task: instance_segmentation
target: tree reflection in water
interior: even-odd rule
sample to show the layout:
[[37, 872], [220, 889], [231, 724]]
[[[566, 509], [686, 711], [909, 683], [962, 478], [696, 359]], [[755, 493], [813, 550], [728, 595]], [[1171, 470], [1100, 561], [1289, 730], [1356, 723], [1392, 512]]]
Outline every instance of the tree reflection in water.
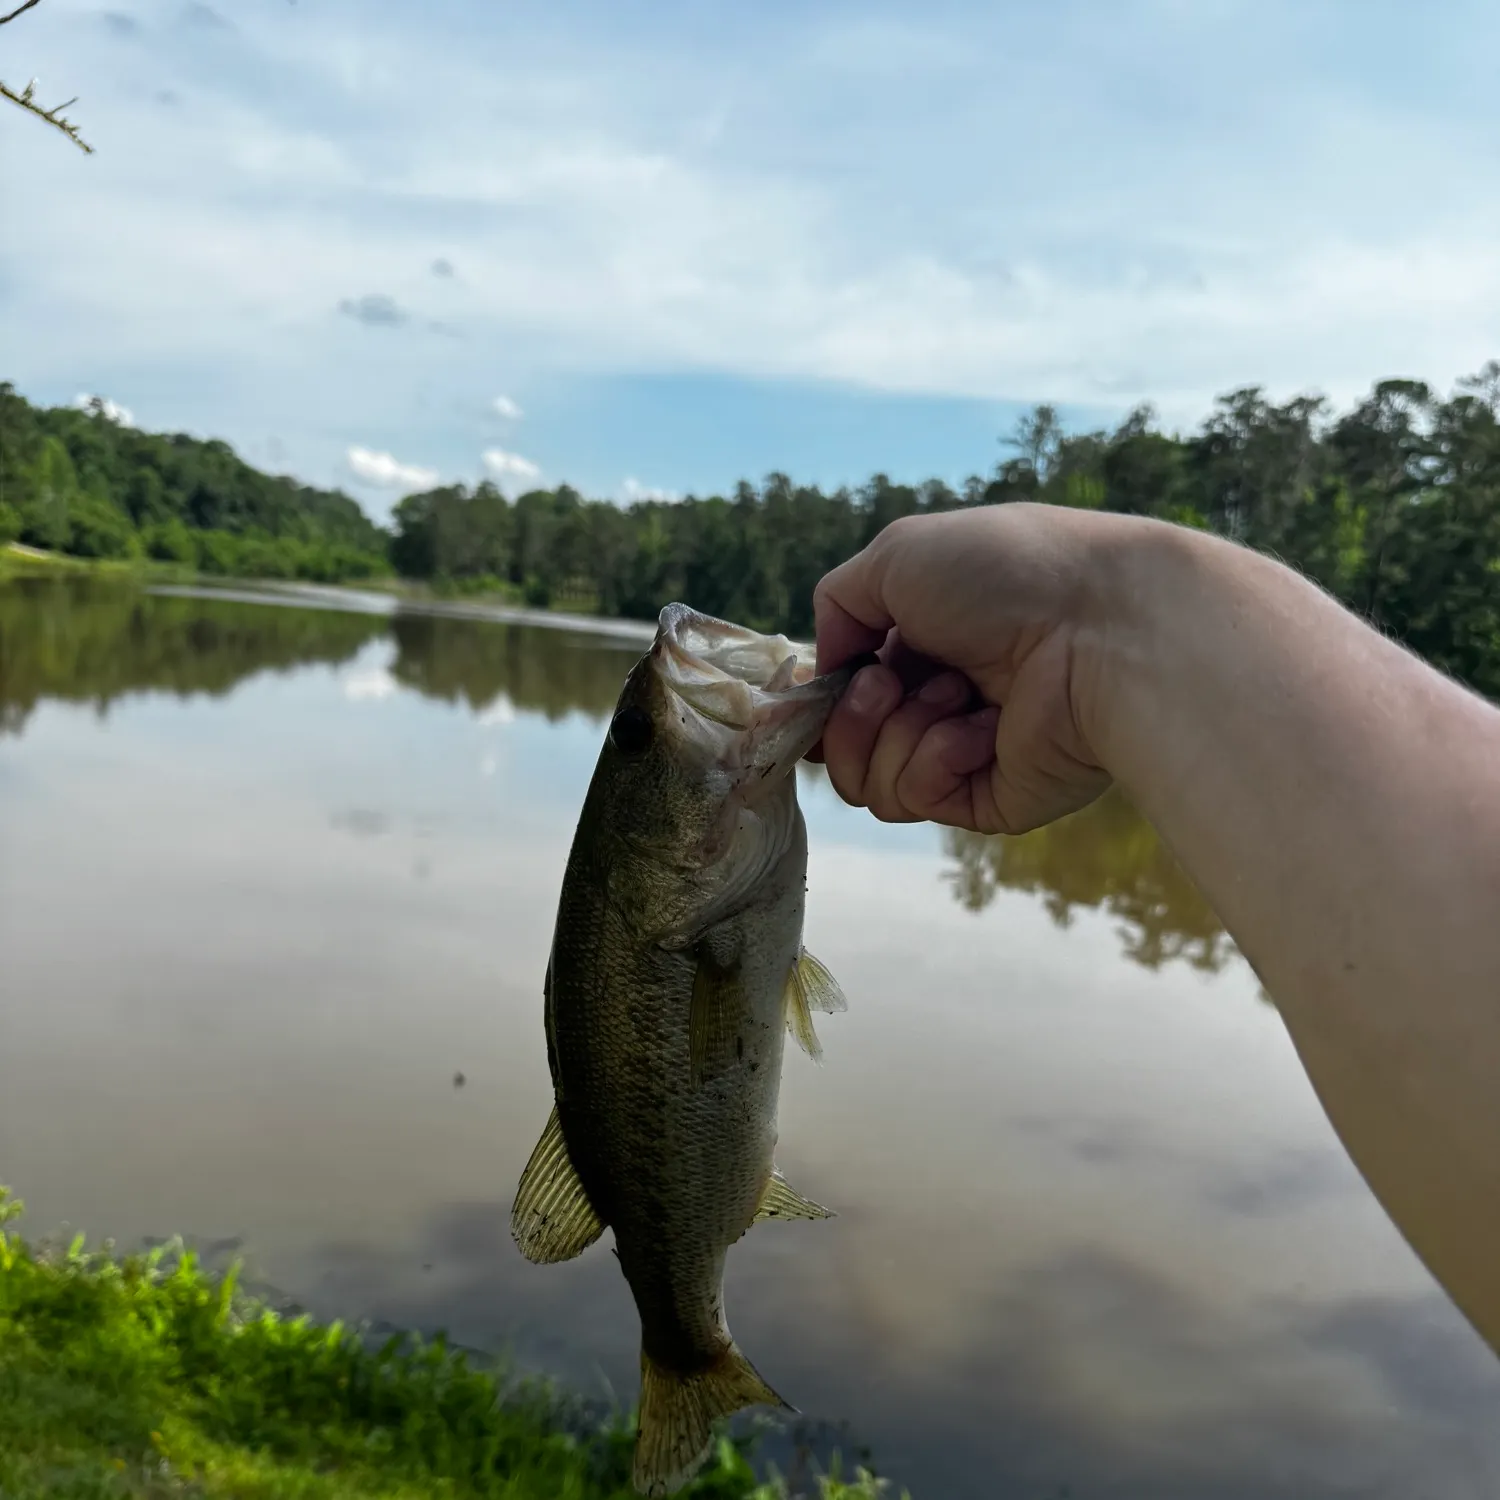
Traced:
[[1087, 807], [1043, 828], [1018, 836], [987, 836], [960, 830], [944, 830], [944, 849], [954, 866], [944, 873], [960, 903], [976, 913], [988, 906], [1002, 889], [1037, 894], [1056, 925], [1067, 928], [1079, 908], [1101, 909], [1122, 920], [1121, 935], [1127, 957], [1153, 970], [1179, 959], [1204, 972], [1220, 972], [1237, 950], [1208, 903], [1150, 826], [1115, 787]]
[[[574, 630], [408, 612], [390, 617], [211, 598], [163, 597], [83, 579], [47, 579], [0, 586], [0, 735], [21, 733], [37, 703], [50, 698], [91, 703], [102, 715], [118, 699], [142, 692], [224, 696], [251, 676], [314, 664], [343, 665], [376, 640], [390, 641], [394, 680], [421, 694], [483, 712], [501, 701], [554, 722], [576, 712], [602, 724], [640, 647]], [[1208, 904], [1147, 823], [1113, 789], [1094, 804], [1056, 823], [1019, 837], [988, 837], [952, 830], [941, 832], [954, 894], [968, 909], [979, 912], [1004, 888], [1037, 895], [1057, 925], [1067, 928], [1078, 908], [1103, 909], [1120, 920], [1125, 954], [1152, 970], [1179, 959], [1206, 973], [1220, 971], [1236, 951]], [[823, 777], [823, 767], [806, 765], [808, 777]]]

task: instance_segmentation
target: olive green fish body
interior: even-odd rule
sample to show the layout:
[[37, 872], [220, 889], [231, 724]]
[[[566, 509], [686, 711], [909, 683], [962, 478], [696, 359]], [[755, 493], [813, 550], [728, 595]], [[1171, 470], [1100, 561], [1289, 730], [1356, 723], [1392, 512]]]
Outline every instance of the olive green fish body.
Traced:
[[808, 843], [796, 795], [795, 763], [816, 740], [850, 673], [808, 679], [789, 644], [668, 605], [654, 646], [628, 676], [582, 810], [563, 881], [545, 987], [545, 1029], [555, 1108], [523, 1175], [512, 1213], [512, 1233], [528, 1259], [553, 1263], [579, 1254], [609, 1226], [642, 1326], [642, 1398], [634, 1482], [645, 1495], [666, 1495], [690, 1479], [711, 1449], [713, 1423], [747, 1404], [785, 1405], [736, 1348], [724, 1314], [722, 1284], [727, 1251], [759, 1218], [828, 1216], [792, 1190], [775, 1169], [778, 1100], [786, 1032], [818, 1057], [809, 1012], [845, 1008], [838, 986], [802, 945]]
[[[722, 1309], [721, 1286], [726, 1250], [750, 1227], [773, 1169], [777, 1107], [786, 1031], [783, 994], [800, 949], [806, 848], [800, 813], [793, 807], [794, 833], [774, 880], [742, 910], [708, 930], [694, 944], [674, 951], [633, 941], [626, 919], [612, 909], [599, 882], [567, 880], [552, 957], [547, 1013], [557, 1110], [573, 1163], [598, 1216], [613, 1229], [621, 1266], [638, 1303], [645, 1353], [668, 1368], [688, 1372], [708, 1365], [731, 1344]], [[732, 1005], [694, 1082], [690, 1022], [695, 982], [702, 965], [733, 978]]]

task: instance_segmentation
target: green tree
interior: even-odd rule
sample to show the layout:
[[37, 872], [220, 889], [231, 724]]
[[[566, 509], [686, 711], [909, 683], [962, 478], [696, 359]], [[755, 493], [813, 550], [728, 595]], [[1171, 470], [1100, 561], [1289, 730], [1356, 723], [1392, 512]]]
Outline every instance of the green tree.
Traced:
[[143, 542], [148, 556], [158, 560], [187, 565], [191, 565], [196, 561], [197, 551], [192, 534], [179, 518], [174, 517], [162, 523], [149, 527], [143, 535]]
[[25, 497], [21, 507], [23, 540], [40, 547], [56, 550], [65, 549], [70, 538], [72, 512], [78, 493], [78, 478], [67, 448], [58, 438], [49, 436], [43, 440], [30, 473], [25, 476]]
[[72, 501], [69, 511], [66, 550], [80, 557], [121, 559], [141, 554], [140, 543], [128, 517], [110, 502], [100, 483], [96, 479], [86, 486]]
[[1381, 623], [1423, 656], [1491, 696], [1500, 698], [1500, 377], [1500, 367], [1493, 364], [1463, 383], [1459, 394], [1433, 408], [1423, 488], [1407, 492], [1395, 503], [1381, 539], [1379, 585], [1370, 589]]
[[1365, 612], [1379, 619], [1386, 550], [1402, 510], [1429, 482], [1433, 457], [1430, 433], [1435, 400], [1432, 390], [1423, 382], [1403, 379], [1379, 381], [1370, 395], [1334, 425], [1328, 440], [1335, 462], [1346, 485], [1350, 504], [1359, 516], [1359, 553], [1350, 594]]
[[[0, 495], [22, 515], [22, 537], [34, 544], [87, 556], [127, 557], [143, 552], [185, 559], [178, 529], [162, 532], [174, 522], [194, 534], [209, 531], [256, 541], [194, 544], [220, 572], [251, 563], [273, 577], [365, 577], [386, 571], [388, 538], [347, 495], [301, 486], [291, 479], [263, 474], [241, 460], [226, 443], [137, 431], [97, 398], [80, 408], [33, 408], [8, 384], [0, 384]], [[164, 533], [174, 539], [167, 554], [160, 553]]]

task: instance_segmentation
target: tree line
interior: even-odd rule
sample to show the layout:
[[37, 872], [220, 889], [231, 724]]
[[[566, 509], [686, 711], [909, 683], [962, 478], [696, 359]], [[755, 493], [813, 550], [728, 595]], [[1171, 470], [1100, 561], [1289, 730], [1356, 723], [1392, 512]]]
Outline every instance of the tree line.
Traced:
[[826, 491], [777, 473], [725, 495], [615, 505], [562, 485], [509, 498], [490, 482], [439, 487], [400, 500], [388, 532], [373, 526], [349, 497], [258, 474], [221, 443], [138, 433], [111, 422], [106, 411], [37, 410], [0, 385], [0, 534], [96, 556], [141, 553], [193, 562], [206, 571], [337, 579], [393, 572], [444, 590], [493, 591], [539, 606], [558, 605], [649, 620], [669, 598], [757, 627], [809, 633], [812, 589], [820, 576], [900, 516], [1026, 499], [1151, 516], [1210, 530], [1283, 558], [1436, 665], [1500, 698], [1500, 364], [1497, 360], [1444, 396], [1418, 380], [1383, 380], [1346, 412], [1313, 395], [1276, 403], [1254, 386], [1223, 395], [1196, 431], [1165, 433], [1145, 406], [1109, 430], [1069, 432], [1052, 406], [1038, 406], [1018, 423], [994, 468], [953, 488], [939, 480], [905, 486], [879, 474], [860, 487]]
[[389, 538], [349, 496], [265, 474], [241, 460], [224, 441], [143, 432], [122, 422], [105, 402], [95, 399], [81, 408], [32, 406], [8, 383], [0, 383], [0, 545], [11, 540], [92, 559], [150, 559], [219, 575], [333, 582], [387, 573]]
[[1384, 380], [1348, 411], [1336, 413], [1323, 398], [1302, 395], [1279, 405], [1253, 386], [1223, 395], [1196, 432], [1164, 433], [1147, 406], [1133, 411], [1113, 430], [1068, 432], [1051, 406], [1038, 406], [1017, 424], [996, 467], [955, 489], [936, 479], [913, 487], [878, 474], [862, 487], [828, 492], [773, 473], [759, 487], [741, 482], [732, 495], [620, 506], [586, 499], [566, 486], [507, 499], [492, 485], [446, 487], [407, 497], [396, 507], [390, 557], [401, 574], [481, 585], [501, 581], [535, 604], [563, 602], [646, 619], [673, 597], [743, 623], [805, 635], [812, 628], [811, 597], [816, 580], [899, 516], [1026, 500], [1150, 516], [1213, 531], [1290, 561], [1347, 604], [1440, 666], [1493, 696], [1500, 696], [1500, 362], [1492, 362], [1445, 399], [1420, 380]]

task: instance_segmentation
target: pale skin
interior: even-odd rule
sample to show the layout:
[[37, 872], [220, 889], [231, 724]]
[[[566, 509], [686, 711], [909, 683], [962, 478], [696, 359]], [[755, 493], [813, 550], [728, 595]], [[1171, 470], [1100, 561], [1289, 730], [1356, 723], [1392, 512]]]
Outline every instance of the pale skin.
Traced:
[[1152, 823], [1207, 896], [1277, 1004], [1304, 1067], [1341, 1140], [1395, 1224], [1485, 1340], [1500, 1353], [1500, 711], [1378, 634], [1293, 570], [1219, 539], [1144, 519], [1019, 504], [899, 521], [821, 582], [815, 596], [819, 671], [874, 649], [883, 661], [860, 671], [826, 727], [820, 754], [841, 797], [887, 821], [929, 820], [984, 832], [1024, 832], [1088, 803], [1114, 780]]

